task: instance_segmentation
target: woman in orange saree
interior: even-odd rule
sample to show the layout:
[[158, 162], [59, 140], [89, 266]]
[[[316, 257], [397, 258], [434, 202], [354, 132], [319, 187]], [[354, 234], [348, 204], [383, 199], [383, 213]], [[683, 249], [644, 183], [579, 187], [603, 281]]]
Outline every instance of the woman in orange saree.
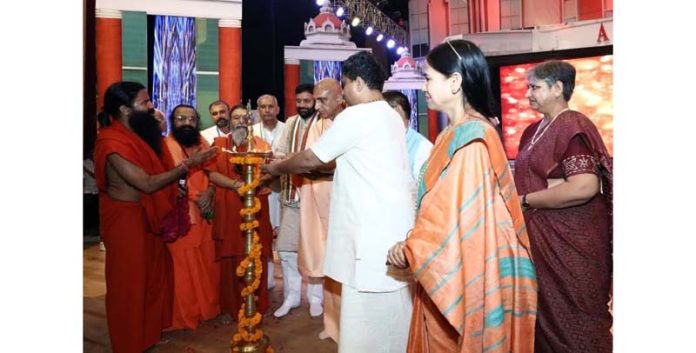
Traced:
[[472, 43], [463, 39], [444, 43], [433, 49], [427, 57], [424, 71], [426, 76], [425, 94], [429, 108], [445, 112], [449, 118], [449, 125], [438, 137], [428, 160], [422, 169], [418, 184], [417, 215], [415, 225], [405, 241], [398, 243], [389, 250], [388, 261], [396, 267], [409, 267], [417, 281], [407, 352], [412, 353], [445, 352], [533, 352], [537, 289], [535, 268], [531, 258], [528, 239], [519, 200], [499, 135], [488, 118], [492, 117], [489, 70], [482, 52]]

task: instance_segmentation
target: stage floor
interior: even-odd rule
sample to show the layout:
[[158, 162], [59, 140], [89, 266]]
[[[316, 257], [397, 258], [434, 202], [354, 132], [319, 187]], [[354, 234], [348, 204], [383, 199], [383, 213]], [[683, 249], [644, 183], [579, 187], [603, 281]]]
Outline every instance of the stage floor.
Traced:
[[[282, 283], [280, 267], [276, 261], [275, 268], [275, 287], [271, 291], [271, 308], [264, 318], [262, 326], [265, 332], [270, 338], [275, 352], [292, 353], [296, 352], [329, 353], [337, 353], [337, 346], [331, 339], [321, 340], [317, 337], [323, 326], [322, 317], [310, 318], [306, 298], [302, 298], [302, 306], [280, 319], [273, 318], [272, 313], [282, 302]], [[83, 319], [84, 323], [83, 336], [84, 352], [94, 353], [111, 352], [105, 315], [104, 297], [105, 293], [104, 266], [105, 252], [100, 251], [98, 243], [85, 243], [83, 254]], [[150, 348], [147, 352], [168, 353], [229, 353], [232, 336], [236, 331], [236, 324], [224, 325], [216, 319], [201, 323], [197, 331], [185, 330], [163, 333], [162, 338], [168, 341]], [[305, 294], [306, 280], [303, 284], [303, 295]]]

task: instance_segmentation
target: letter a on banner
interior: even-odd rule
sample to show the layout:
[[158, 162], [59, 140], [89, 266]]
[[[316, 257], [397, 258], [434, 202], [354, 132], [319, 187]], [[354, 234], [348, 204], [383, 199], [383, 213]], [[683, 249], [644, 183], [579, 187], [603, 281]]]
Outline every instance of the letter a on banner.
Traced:
[[597, 39], [597, 43], [600, 43], [609, 41], [609, 39], [604, 27], [603, 24], [600, 24], [599, 32], [598, 35]]

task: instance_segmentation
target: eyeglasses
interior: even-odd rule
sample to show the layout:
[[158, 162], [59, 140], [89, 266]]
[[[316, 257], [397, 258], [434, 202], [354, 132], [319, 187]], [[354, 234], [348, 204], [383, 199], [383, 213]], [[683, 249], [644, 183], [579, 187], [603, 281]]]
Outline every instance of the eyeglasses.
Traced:
[[182, 115], [178, 115], [174, 117], [176, 122], [182, 122], [186, 121], [191, 122], [197, 122], [198, 118], [195, 116], [188, 116]]

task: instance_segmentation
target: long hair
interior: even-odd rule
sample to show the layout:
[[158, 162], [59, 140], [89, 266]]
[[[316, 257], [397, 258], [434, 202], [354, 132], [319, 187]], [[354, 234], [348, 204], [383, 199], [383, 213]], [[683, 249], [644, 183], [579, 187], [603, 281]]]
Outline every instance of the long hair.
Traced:
[[463, 91], [465, 100], [477, 111], [485, 117], [489, 118], [494, 116], [492, 106], [493, 103], [489, 68], [485, 57], [479, 48], [471, 42], [466, 40], [452, 40], [439, 45], [429, 52], [426, 58], [428, 64], [435, 70], [448, 77], [458, 72], [462, 78], [462, 82], [461, 87]]
[[143, 85], [137, 82], [121, 81], [110, 85], [105, 92], [104, 97], [104, 105], [98, 117], [99, 123], [104, 127], [111, 125], [111, 119], [117, 119], [120, 115], [120, 107], [124, 105], [131, 108], [133, 107], [134, 100], [138, 93], [145, 88]]

